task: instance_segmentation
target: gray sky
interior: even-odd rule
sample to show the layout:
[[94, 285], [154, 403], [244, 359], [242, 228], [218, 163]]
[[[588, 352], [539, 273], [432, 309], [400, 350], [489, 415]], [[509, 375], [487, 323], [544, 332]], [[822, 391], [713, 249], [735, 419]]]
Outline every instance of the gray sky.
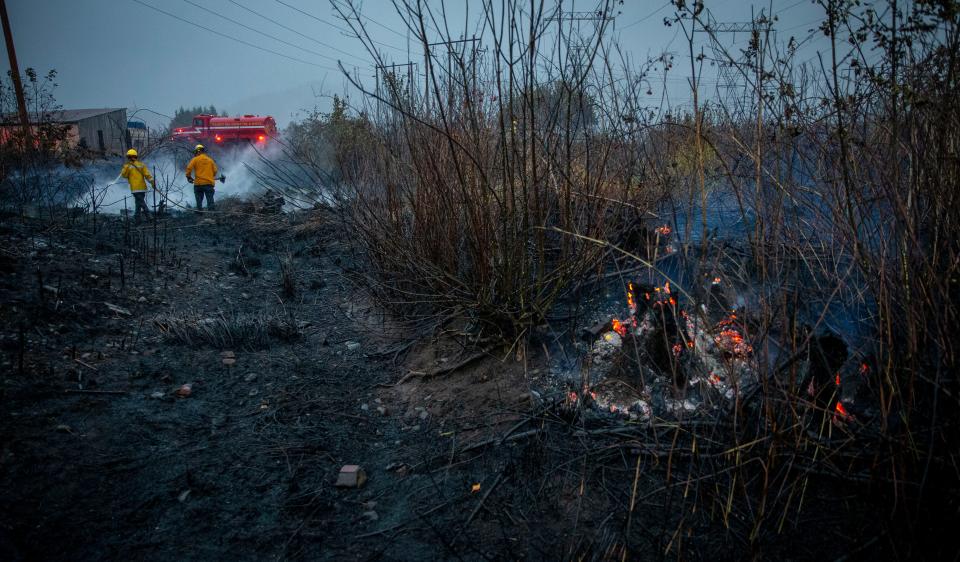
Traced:
[[[172, 0], [139, 0], [159, 9], [224, 35], [220, 36], [130, 0], [6, 0], [21, 70], [32, 66], [42, 73], [52, 68], [58, 71], [56, 98], [64, 108], [105, 107], [145, 108], [169, 115], [179, 106], [213, 104], [232, 113], [272, 114], [283, 125], [297, 111], [317, 105], [326, 108], [329, 100], [314, 97], [321, 92], [331, 94], [345, 91], [348, 83], [335, 67], [338, 59], [367, 79], [372, 74], [370, 58], [358, 41], [337, 29], [347, 26], [337, 18], [328, 0]], [[689, 59], [679, 28], [663, 26], [663, 17], [671, 13], [665, 0], [626, 0], [616, 20], [615, 32], [623, 49], [638, 61], [668, 49], [677, 55], [678, 74], [667, 79], [675, 101], [682, 102], [684, 80], [678, 69], [689, 69]], [[405, 28], [389, 0], [365, 0], [361, 5], [371, 36], [393, 62], [407, 61]], [[803, 39], [821, 18], [821, 10], [809, 0], [773, 0], [773, 12], [778, 15], [778, 39], [784, 43], [791, 34]], [[740, 0], [705, 0], [718, 21], [749, 21], [751, 3]], [[446, 0], [449, 11], [462, 29], [466, 1]], [[827, 43], [816, 36], [801, 48], [800, 59], [808, 59]], [[566, 3], [576, 10], [589, 10], [596, 2]], [[145, 109], [136, 115], [151, 122], [151, 114]], [[747, 36], [724, 39], [742, 45]], [[270, 52], [237, 42], [227, 37], [237, 38]], [[1, 69], [8, 70], [5, 48]], [[253, 28], [276, 38], [266, 37], [242, 26]], [[242, 7], [258, 12], [274, 21], [268, 21]], [[284, 3], [310, 14], [299, 13]], [[476, 11], [476, 0], [469, 5]]]

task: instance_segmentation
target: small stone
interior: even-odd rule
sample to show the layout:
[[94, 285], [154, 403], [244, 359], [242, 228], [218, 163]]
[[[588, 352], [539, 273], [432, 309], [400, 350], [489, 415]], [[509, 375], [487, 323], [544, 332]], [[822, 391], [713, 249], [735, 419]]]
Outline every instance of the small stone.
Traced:
[[366, 480], [366, 473], [359, 465], [344, 465], [339, 472], [335, 486], [339, 487], [358, 488], [362, 487]]
[[376, 521], [380, 518], [379, 517], [376, 511], [367, 511], [363, 513], [363, 517], [370, 521]]
[[389, 410], [384, 406], [378, 406], [376, 410], [381, 416], [385, 416], [389, 415]]
[[360, 408], [363, 411], [368, 411], [369, 409], [369, 405], [365, 403], [361, 405]]
[[235, 358], [235, 353], [232, 351], [223, 351], [219, 355], [223, 358]]
[[257, 395], [259, 393], [258, 389], [251, 389], [248, 395], [252, 397]]
[[147, 298], [145, 296], [141, 296], [138, 300], [139, 303], [145, 303], [147, 302]]
[[184, 384], [175, 391], [175, 394], [179, 397], [184, 398], [189, 397], [192, 393], [192, 384], [188, 383]]
[[349, 341], [345, 344], [349, 351], [354, 351], [360, 348], [361, 344], [359, 342]]
[[228, 367], [232, 366], [236, 363], [236, 359], [229, 357], [227, 357], [222, 359], [222, 361], [223, 365]]
[[246, 382], [252, 382], [257, 379], [257, 374], [255, 373], [249, 373], [245, 375], [244, 380]]
[[188, 489], [181, 492], [178, 496], [178, 501], [182, 503], [183, 502], [188, 498], [192, 490]]
[[153, 392], [150, 396], [152, 399], [162, 399], [165, 397], [165, 393], [160, 391], [155, 391], [157, 392]]
[[422, 420], [426, 420], [428, 419], [430, 415], [428, 411], [424, 410], [425, 411], [421, 411], [419, 417]]
[[418, 424], [411, 427], [410, 428], [411, 431], [419, 431], [421, 428], [422, 427]]

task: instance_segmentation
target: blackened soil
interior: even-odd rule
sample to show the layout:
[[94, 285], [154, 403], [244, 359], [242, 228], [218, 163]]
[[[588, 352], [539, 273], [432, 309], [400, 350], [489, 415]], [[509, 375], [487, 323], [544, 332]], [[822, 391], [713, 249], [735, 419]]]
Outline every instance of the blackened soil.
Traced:
[[[348, 257], [318, 216], [248, 218], [230, 213], [211, 220], [184, 216], [138, 226], [117, 218], [81, 219], [49, 225], [12, 219], [3, 222], [0, 267], [2, 374], [0, 381], [0, 559], [146, 559], [150, 560], [281, 559], [419, 559], [445, 553], [450, 531], [429, 532], [431, 525], [449, 526], [443, 518], [465, 518], [473, 482], [483, 480], [484, 472], [460, 467], [440, 475], [412, 470], [447, 450], [457, 424], [476, 428], [476, 421], [456, 418], [444, 429], [428, 394], [402, 395], [385, 386], [403, 374], [393, 361], [411, 334], [384, 320], [344, 278], [341, 266]], [[361, 464], [370, 479], [361, 490], [334, 487], [341, 465]], [[491, 398], [489, 407], [512, 410], [518, 390], [512, 387], [502, 400]], [[443, 412], [460, 412], [454, 395], [444, 402]], [[176, 390], [191, 384], [190, 396], [178, 397]]]
[[[482, 358], [452, 326], [425, 333], [390, 320], [347, 280], [352, 256], [322, 213], [270, 216], [224, 202], [216, 217], [179, 216], [139, 226], [118, 218], [75, 217], [43, 222], [7, 217], [0, 222], [0, 560], [183, 560], [660, 559], [664, 558], [716, 560], [758, 556], [761, 544], [746, 544], [751, 528], [745, 519], [715, 517], [730, 500], [692, 475], [694, 466], [657, 448], [682, 438], [674, 423], [652, 427], [590, 426], [589, 417], [529, 394], [528, 381], [545, 367], [526, 347], [487, 348]], [[832, 559], [849, 550], [852, 539], [837, 540], [823, 529], [840, 529], [848, 509], [836, 508], [790, 530], [797, 539], [771, 534], [767, 550], [781, 559]], [[369, 481], [360, 490], [334, 487], [338, 471], [347, 463], [363, 466]], [[868, 536], [859, 528], [845, 531], [847, 537]]]

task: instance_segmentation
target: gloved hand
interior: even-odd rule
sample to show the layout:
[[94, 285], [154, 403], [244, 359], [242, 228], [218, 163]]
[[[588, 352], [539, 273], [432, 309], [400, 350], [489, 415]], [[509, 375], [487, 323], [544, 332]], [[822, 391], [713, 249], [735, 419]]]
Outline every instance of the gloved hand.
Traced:
[[194, 184], [194, 179], [191, 177], [187, 177], [187, 181], [192, 184], [193, 182]]

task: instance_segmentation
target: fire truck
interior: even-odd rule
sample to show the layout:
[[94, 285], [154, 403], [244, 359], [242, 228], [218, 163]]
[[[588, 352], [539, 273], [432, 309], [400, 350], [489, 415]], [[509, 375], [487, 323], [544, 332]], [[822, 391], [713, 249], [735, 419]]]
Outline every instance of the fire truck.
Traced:
[[200, 114], [193, 117], [191, 126], [174, 128], [172, 135], [173, 140], [185, 141], [191, 144], [200, 143], [211, 147], [244, 144], [252, 144], [265, 146], [277, 138], [278, 132], [275, 120], [270, 116], [243, 115], [242, 117], [224, 117], [208, 114]]

